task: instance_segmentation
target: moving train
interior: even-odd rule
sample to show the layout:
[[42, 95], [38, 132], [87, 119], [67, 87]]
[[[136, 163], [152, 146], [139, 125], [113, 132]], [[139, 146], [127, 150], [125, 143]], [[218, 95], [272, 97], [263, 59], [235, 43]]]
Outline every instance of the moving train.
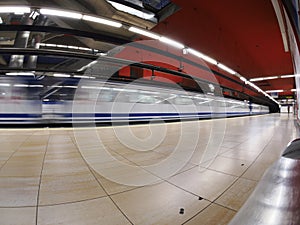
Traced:
[[94, 80], [92, 81], [83, 79], [75, 85], [61, 85], [60, 90], [68, 89], [73, 91], [72, 98], [56, 100], [51, 98], [33, 99], [33, 100], [21, 98], [0, 98], [0, 124], [47, 124], [80, 123], [122, 122], [127, 121], [171, 120], [211, 118], [252, 115], [269, 113], [269, 107], [250, 103], [246, 101], [241, 101], [208, 94], [186, 91], [180, 88], [174, 89], [150, 85], [143, 85], [134, 82], [130, 83]]

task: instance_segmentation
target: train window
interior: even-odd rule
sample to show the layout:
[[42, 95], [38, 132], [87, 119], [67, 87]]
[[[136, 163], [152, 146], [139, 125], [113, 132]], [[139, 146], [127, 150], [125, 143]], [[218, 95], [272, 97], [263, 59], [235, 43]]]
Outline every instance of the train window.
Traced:
[[101, 91], [98, 97], [98, 101], [105, 102], [110, 102], [114, 101], [114, 100], [116, 96], [116, 94], [110, 91]]
[[174, 97], [174, 102], [175, 104], [184, 105], [190, 105], [194, 104], [194, 103], [193, 99], [185, 96], [179, 96], [175, 98]]
[[139, 95], [139, 98], [137, 102], [140, 103], [152, 104], [155, 103], [155, 98], [152, 96], [143, 95]]

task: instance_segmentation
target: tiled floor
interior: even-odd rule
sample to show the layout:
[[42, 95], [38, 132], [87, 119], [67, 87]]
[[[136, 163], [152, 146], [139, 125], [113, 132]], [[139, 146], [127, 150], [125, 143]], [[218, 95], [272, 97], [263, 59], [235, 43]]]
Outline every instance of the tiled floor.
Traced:
[[0, 224], [22, 224], [26, 225], [35, 224], [113, 224], [202, 224], [206, 225], [227, 224], [247, 199], [265, 171], [275, 160], [279, 158], [287, 143], [298, 136], [293, 116], [274, 114], [270, 115], [190, 122], [116, 127], [41, 129], [0, 129]]

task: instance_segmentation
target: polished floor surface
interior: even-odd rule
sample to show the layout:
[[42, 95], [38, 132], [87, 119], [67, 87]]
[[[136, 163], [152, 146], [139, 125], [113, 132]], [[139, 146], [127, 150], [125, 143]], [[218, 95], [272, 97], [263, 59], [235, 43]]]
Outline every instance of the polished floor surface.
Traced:
[[299, 135], [292, 115], [269, 115], [177, 123], [125, 126], [77, 128], [13, 129], [0, 129], [0, 224], [22, 224], [26, 225], [35, 224], [139, 224], [202, 224], [206, 225], [227, 224], [241, 207], [255, 187], [266, 169], [279, 158], [286, 145]]

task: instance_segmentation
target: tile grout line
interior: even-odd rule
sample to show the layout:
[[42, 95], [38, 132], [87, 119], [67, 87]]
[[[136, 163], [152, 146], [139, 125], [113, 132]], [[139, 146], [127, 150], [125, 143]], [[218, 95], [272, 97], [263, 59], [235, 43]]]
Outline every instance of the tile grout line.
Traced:
[[38, 191], [37, 196], [36, 212], [36, 219], [35, 224], [38, 225], [38, 218], [39, 202], [39, 198], [41, 186], [42, 181], [42, 177], [44, 165], [45, 160], [48, 148], [49, 143], [51, 138], [51, 134], [49, 132], [48, 137], [48, 139], [45, 150], [42, 162], [42, 166], [40, 176]]
[[11, 154], [5, 162], [0, 168], [0, 172], [1, 170], [8, 162], [20, 149], [20, 148], [29, 138], [33, 136], [33, 134], [29, 135], [23, 142], [22, 141], [16, 150]]
[[264, 151], [265, 149], [269, 144], [272, 140], [274, 136], [274, 133], [267, 143], [264, 147], [263, 149], [254, 160], [244, 172], [239, 176], [237, 176], [237, 179], [233, 181], [231, 185], [227, 188], [218, 196], [212, 201], [208, 201], [211, 203], [208, 206], [201, 210], [195, 215], [189, 219], [184, 222], [183, 224], [187, 223], [189, 221], [193, 218], [195, 217], [202, 212], [211, 205], [214, 204], [216, 204], [220, 206], [236, 212], [238, 212], [238, 210], [234, 210], [226, 206], [224, 206], [216, 202], [220, 197], [236, 183], [246, 172], [254, 163], [257, 159]]
[[112, 198], [108, 193], [100, 182], [96, 177], [92, 170], [88, 164], [84, 159], [84, 158], [81, 153], [81, 152], [78, 147], [76, 143], [74, 141], [70, 136], [70, 134], [68, 134], [74, 145], [77, 150], [81, 156], [82, 159], [92, 175], [98, 184], [103, 190], [107, 196], [112, 202], [115, 206], [127, 220], [130, 224], [134, 225], [134, 223], [132, 223], [132, 222], [128, 217], [121, 209]]

